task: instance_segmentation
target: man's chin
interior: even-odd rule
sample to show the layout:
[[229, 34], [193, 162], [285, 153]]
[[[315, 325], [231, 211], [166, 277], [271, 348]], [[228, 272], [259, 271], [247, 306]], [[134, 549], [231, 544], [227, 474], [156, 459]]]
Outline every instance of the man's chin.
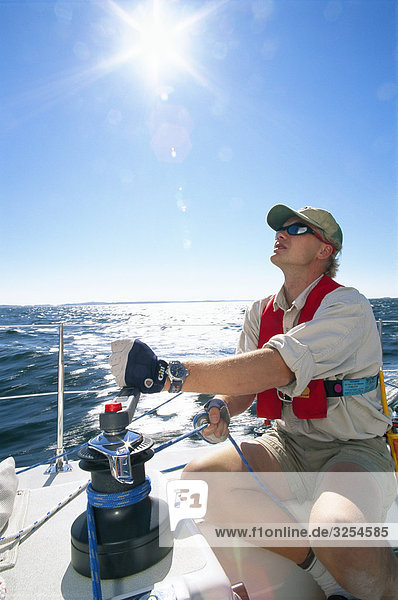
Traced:
[[270, 257], [270, 261], [274, 264], [278, 264], [280, 260], [280, 255], [273, 253]]

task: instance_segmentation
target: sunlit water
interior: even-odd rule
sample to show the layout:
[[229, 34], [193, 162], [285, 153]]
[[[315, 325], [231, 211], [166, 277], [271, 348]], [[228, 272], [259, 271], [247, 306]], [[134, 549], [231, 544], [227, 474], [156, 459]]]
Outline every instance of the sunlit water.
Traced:
[[[64, 443], [66, 448], [72, 448], [86, 441], [98, 433], [98, 416], [106, 399], [114, 397], [118, 393], [108, 363], [111, 340], [124, 337], [138, 337], [150, 345], [161, 358], [214, 358], [234, 353], [245, 310], [250, 302], [234, 302], [162, 303], [99, 305], [0, 307], [0, 397], [57, 391], [58, 339], [58, 323], [64, 323], [65, 391], [74, 393], [65, 395]], [[12, 400], [0, 399], [0, 459], [13, 454], [18, 465], [29, 464], [50, 458], [56, 445], [56, 417], [57, 399], [56, 395], [34, 397]], [[192, 429], [192, 419], [209, 397], [186, 393], [173, 400], [152, 415], [145, 416], [137, 422], [137, 429], [153, 438], [155, 445]], [[372, 302], [376, 317], [385, 320], [383, 331], [384, 364], [386, 377], [395, 381], [398, 370], [398, 299], [380, 299]], [[236, 436], [251, 435], [262, 423], [252, 409], [235, 420], [231, 430]], [[169, 398], [168, 393], [153, 395], [142, 395], [135, 415], [140, 415]], [[179, 448], [206, 443], [195, 438], [181, 442]], [[396, 389], [390, 388], [389, 393], [396, 393]]]

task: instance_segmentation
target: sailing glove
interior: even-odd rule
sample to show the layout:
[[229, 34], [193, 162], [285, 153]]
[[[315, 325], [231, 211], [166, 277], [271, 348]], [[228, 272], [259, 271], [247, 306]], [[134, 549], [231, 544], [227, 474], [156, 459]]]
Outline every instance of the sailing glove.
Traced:
[[[206, 423], [212, 425], [209, 414], [210, 409], [214, 407], [218, 409], [220, 413], [220, 417], [226, 424], [228, 426], [230, 422], [230, 414], [226, 403], [222, 400], [218, 398], [213, 398], [204, 405], [205, 411], [196, 415], [193, 420], [194, 426], [196, 428]], [[207, 435], [204, 434], [205, 429], [198, 433], [206, 442], [214, 444], [223, 442], [227, 439], [229, 434], [227, 433], [218, 437], [213, 432]]]
[[109, 363], [117, 385], [120, 387], [134, 387], [139, 389], [143, 393], [157, 393], [162, 391], [167, 379], [167, 375], [166, 370], [168, 366], [167, 362], [157, 357], [150, 347], [138, 339], [134, 340], [130, 339], [121, 339], [111, 343], [112, 354], [109, 359]]

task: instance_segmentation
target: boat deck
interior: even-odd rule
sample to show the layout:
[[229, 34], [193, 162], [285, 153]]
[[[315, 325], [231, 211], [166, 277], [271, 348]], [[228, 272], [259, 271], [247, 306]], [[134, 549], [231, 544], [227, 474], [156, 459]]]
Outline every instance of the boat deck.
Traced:
[[[155, 582], [173, 582], [179, 591], [178, 600], [197, 598], [204, 600], [232, 600], [230, 586], [240, 581], [244, 582], [252, 600], [324, 600], [324, 596], [311, 577], [287, 560], [261, 548], [211, 548], [193, 521], [187, 519], [177, 531], [173, 550], [163, 559], [152, 567], [136, 575], [116, 580], [101, 580], [103, 599], [141, 598], [138, 593], [151, 589]], [[16, 547], [16, 564], [2, 573], [7, 585], [7, 600], [88, 600], [92, 598], [91, 580], [77, 573], [70, 563], [70, 528], [75, 518], [86, 509], [86, 495], [84, 491], [37, 529], [23, 539]], [[73, 471], [55, 474], [44, 474], [44, 467], [38, 467], [19, 476], [20, 485], [13, 517], [8, 527], [8, 533], [31, 523], [55, 506], [80, 485], [88, 481], [88, 474], [80, 470], [77, 463], [72, 463]], [[181, 462], [181, 451], [170, 450], [154, 457], [148, 465], [147, 471], [152, 481], [154, 494], [163, 497], [166, 479], [158, 470]], [[389, 518], [398, 523], [398, 506], [397, 501], [389, 514]], [[184, 462], [191, 458], [193, 451], [183, 455]], [[179, 473], [172, 473], [167, 477], [177, 479]]]

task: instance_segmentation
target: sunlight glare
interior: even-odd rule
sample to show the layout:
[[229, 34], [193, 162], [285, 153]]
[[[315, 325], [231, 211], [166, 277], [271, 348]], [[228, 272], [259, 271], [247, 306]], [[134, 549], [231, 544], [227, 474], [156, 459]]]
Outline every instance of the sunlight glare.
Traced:
[[158, 82], [161, 75], [169, 66], [176, 67], [179, 63], [179, 58], [185, 51], [185, 41], [181, 35], [178, 35], [173, 26], [161, 12], [160, 5], [157, 1], [154, 5], [154, 9], [151, 20], [143, 24], [141, 31], [141, 40], [139, 44], [141, 48], [140, 54], [145, 57], [147, 65], [153, 81]]
[[122, 49], [110, 61], [114, 67], [123, 63], [128, 63], [140, 68], [153, 87], [157, 88], [164, 83], [163, 79], [167, 76], [174, 75], [178, 72], [185, 72], [189, 74], [200, 84], [207, 87], [206, 79], [193, 64], [188, 57], [188, 49], [189, 36], [197, 24], [205, 19], [225, 4], [226, 0], [221, 0], [209, 3], [198, 11], [188, 16], [184, 15], [180, 18], [173, 9], [172, 5], [164, 0], [149, 0], [136, 6], [132, 12], [118, 5], [114, 0], [108, 0], [106, 8], [126, 26], [126, 34], [121, 41]]
[[118, 56], [116, 60], [120, 63], [128, 62], [140, 67], [153, 86], [159, 86], [167, 71], [178, 68], [185, 68], [182, 56], [187, 54], [187, 37], [183, 28], [179, 27], [175, 16], [163, 0], [155, 0], [136, 6], [134, 11], [128, 11], [111, 0], [108, 5], [114, 16], [118, 17], [127, 26], [126, 33], [122, 42], [123, 49]]

